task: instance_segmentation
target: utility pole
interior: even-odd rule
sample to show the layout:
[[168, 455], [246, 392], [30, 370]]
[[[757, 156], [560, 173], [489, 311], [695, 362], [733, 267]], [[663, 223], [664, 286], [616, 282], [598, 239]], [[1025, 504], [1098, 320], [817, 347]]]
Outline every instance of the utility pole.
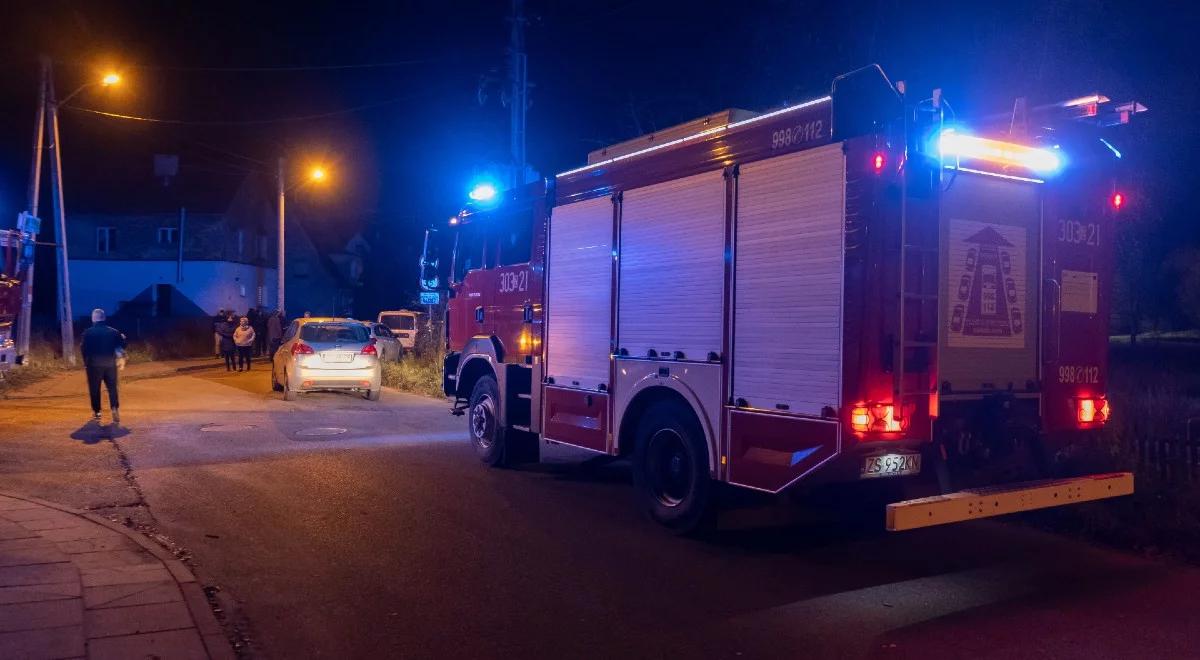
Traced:
[[285, 181], [284, 177], [285, 161], [281, 156], [278, 160], [278, 172], [277, 176], [278, 192], [278, 234], [277, 257], [277, 309], [285, 311]]
[[58, 298], [58, 309], [62, 342], [63, 355], [70, 366], [74, 367], [76, 363], [69, 277], [69, 263], [62, 177], [62, 160], [58, 114], [58, 108], [52, 76], [47, 81], [48, 104], [51, 138], [51, 176], [53, 191], [52, 197], [57, 226], [56, 252], [59, 269]]
[[523, 11], [523, 0], [512, 0], [510, 22], [509, 80], [510, 84], [510, 155], [512, 162], [512, 171], [509, 188], [515, 189], [525, 183], [526, 155], [527, 68], [527, 60], [524, 30], [526, 21]]
[[[34, 132], [27, 208], [31, 217], [38, 217], [40, 194], [40, 179], [44, 146], [46, 96], [46, 87], [49, 76], [49, 59], [43, 56], [40, 61], [40, 71], [38, 97]], [[28, 365], [34, 278], [35, 273], [34, 266], [35, 259], [30, 258], [22, 284], [21, 305], [17, 331], [17, 353], [23, 363]], [[36, 246], [36, 233], [25, 238], [32, 244]]]

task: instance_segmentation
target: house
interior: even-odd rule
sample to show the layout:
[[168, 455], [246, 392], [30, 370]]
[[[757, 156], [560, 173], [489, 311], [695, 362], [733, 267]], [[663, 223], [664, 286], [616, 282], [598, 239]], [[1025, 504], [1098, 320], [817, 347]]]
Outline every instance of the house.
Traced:
[[[254, 306], [270, 310], [277, 307], [277, 213], [270, 179], [253, 175], [246, 177], [228, 199], [201, 203], [200, 208], [162, 208], [144, 212], [68, 213], [68, 245], [73, 313], [85, 318], [92, 308], [103, 308], [111, 314], [130, 318], [211, 316], [221, 309], [243, 312]], [[316, 316], [341, 312], [349, 307], [357, 279], [329, 255], [321, 252], [307, 234], [304, 225], [316, 222], [304, 209], [289, 204], [286, 233], [286, 300], [289, 316], [309, 311]]]

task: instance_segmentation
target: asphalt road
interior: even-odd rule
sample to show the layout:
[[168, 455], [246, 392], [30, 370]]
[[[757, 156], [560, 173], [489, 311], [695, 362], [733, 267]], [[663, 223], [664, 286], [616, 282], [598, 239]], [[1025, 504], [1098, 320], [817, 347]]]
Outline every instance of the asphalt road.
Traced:
[[227, 619], [251, 640], [248, 653], [257, 657], [471, 657], [1090, 658], [1200, 658], [1200, 571], [1104, 550], [1014, 524], [990, 521], [898, 534], [880, 532], [881, 518], [725, 530], [700, 540], [671, 537], [640, 518], [633, 508], [627, 466], [597, 464], [561, 448], [549, 451], [542, 465], [515, 470], [487, 470], [477, 463], [465, 438], [465, 420], [450, 416], [446, 403], [387, 391], [377, 404], [347, 395], [317, 394], [287, 404], [270, 391], [265, 370], [236, 374], [212, 371], [126, 383], [122, 429], [112, 441], [88, 423], [83, 395], [0, 401], [0, 491], [11, 490], [132, 519], [186, 549], [201, 580], [223, 590]]

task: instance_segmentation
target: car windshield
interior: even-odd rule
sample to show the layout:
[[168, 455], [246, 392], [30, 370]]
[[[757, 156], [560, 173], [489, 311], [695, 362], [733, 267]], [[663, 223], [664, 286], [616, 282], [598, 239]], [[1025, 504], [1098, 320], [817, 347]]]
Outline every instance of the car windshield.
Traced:
[[300, 338], [305, 341], [318, 343], [351, 342], [366, 343], [369, 339], [369, 333], [367, 328], [360, 324], [307, 323], [302, 326], [300, 332]]
[[415, 326], [415, 317], [407, 315], [385, 315], [382, 319], [382, 323], [392, 330], [412, 330]]

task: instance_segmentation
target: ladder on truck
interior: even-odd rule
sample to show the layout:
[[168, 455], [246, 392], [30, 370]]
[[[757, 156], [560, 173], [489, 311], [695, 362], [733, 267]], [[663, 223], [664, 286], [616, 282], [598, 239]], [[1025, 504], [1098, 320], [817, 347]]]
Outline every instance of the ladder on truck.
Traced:
[[[910, 115], [906, 111], [904, 128], [905, 138], [905, 153], [901, 169], [900, 251], [898, 257], [898, 314], [896, 352], [894, 363], [894, 408], [897, 419], [903, 419], [908, 401], [917, 396], [930, 397], [937, 383], [929, 383], [926, 377], [910, 378], [908, 374], [908, 360], [923, 352], [926, 369], [935, 364], [939, 330], [939, 287], [940, 223], [913, 223], [910, 216], [909, 176], [913, 152], [909, 131], [921, 135], [924, 122], [918, 121], [914, 127], [910, 122]], [[933, 90], [932, 113], [919, 107], [915, 109], [918, 118], [922, 112], [931, 113], [932, 122], [941, 125], [940, 90]], [[936, 205], [940, 196], [940, 184], [928, 203]], [[916, 388], [911, 383], [914, 379], [923, 384]], [[938, 172], [935, 181], [940, 181], [940, 162]], [[925, 157], [917, 151], [917, 158]]]

